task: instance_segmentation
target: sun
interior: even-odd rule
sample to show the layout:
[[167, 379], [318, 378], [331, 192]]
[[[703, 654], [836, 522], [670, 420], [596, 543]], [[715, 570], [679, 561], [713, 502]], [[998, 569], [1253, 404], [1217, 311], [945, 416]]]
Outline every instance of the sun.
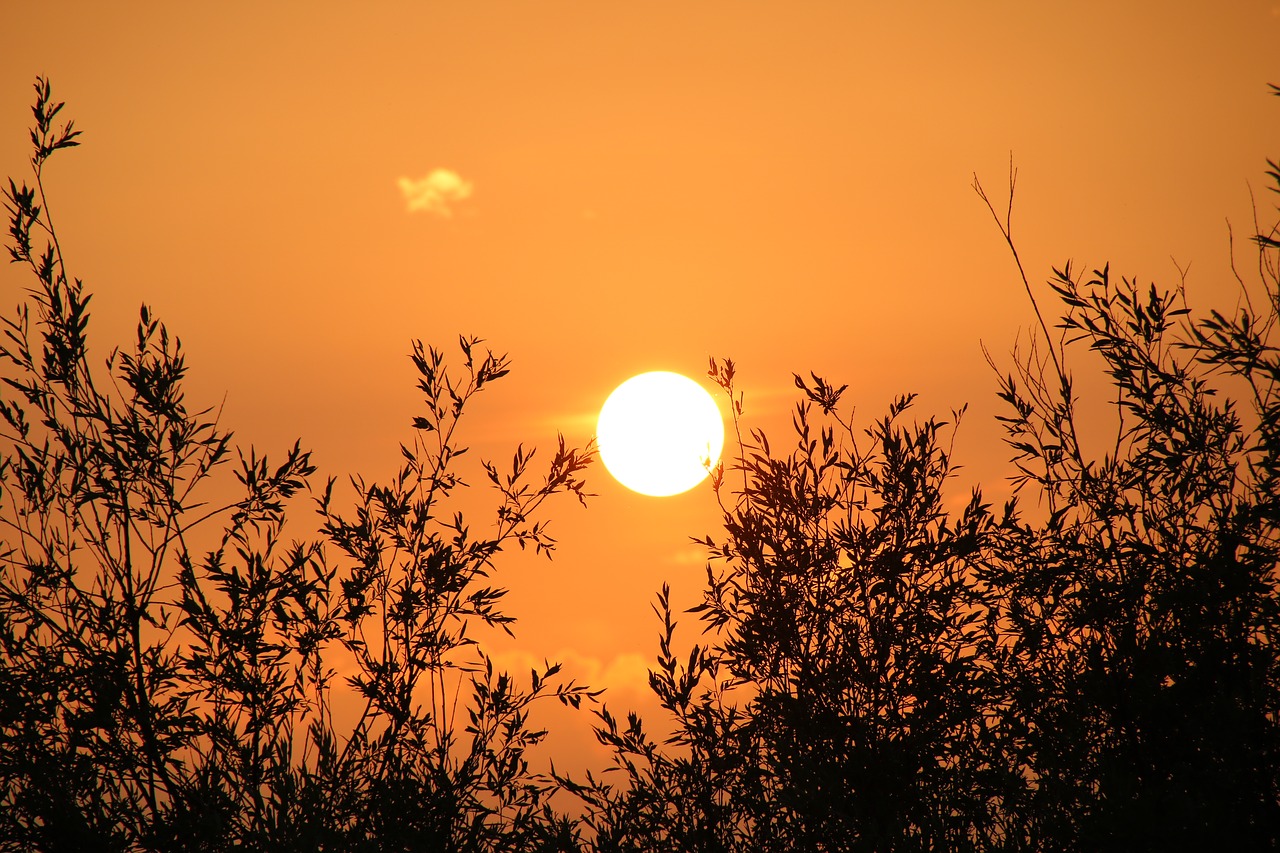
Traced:
[[652, 496], [669, 496], [687, 491], [703, 480], [718, 461], [725, 440], [722, 415], [710, 394], [694, 381], [677, 373], [658, 371], [636, 375], [616, 388], [604, 403], [598, 420], [597, 435], [600, 456], [607, 470], [623, 485], [637, 492]]

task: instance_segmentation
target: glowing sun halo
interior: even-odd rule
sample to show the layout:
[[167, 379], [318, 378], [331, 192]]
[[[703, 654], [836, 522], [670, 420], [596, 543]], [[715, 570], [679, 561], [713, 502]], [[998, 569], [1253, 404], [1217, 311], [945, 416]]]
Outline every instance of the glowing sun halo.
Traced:
[[604, 403], [598, 420], [597, 435], [600, 456], [607, 470], [621, 483], [634, 491], [651, 496], [669, 496], [689, 490], [703, 480], [718, 460], [723, 447], [724, 427], [720, 412], [711, 396], [696, 382], [679, 374], [659, 371], [637, 375], [617, 387]]

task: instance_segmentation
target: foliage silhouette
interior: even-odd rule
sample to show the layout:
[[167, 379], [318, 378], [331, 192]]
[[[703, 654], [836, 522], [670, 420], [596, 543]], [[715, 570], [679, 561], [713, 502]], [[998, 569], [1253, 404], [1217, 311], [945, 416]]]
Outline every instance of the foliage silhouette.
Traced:
[[[512, 619], [499, 608], [504, 591], [487, 580], [499, 552], [514, 543], [549, 555], [554, 546], [540, 513], [546, 499], [564, 492], [586, 501], [581, 475], [592, 454], [560, 445], [541, 477], [532, 471], [533, 450], [517, 449], [510, 471], [482, 468], [498, 496], [493, 531], [477, 536], [451, 504], [461, 480], [459, 426], [470, 399], [508, 372], [507, 360], [461, 338], [462, 371], [451, 372], [441, 352], [415, 343], [412, 356], [425, 404], [397, 477], [384, 486], [353, 478], [355, 507], [340, 512], [330, 479], [317, 498], [322, 540], [285, 542], [286, 505], [308, 486], [316, 468], [298, 443], [275, 465], [253, 450], [235, 452], [239, 497], [213, 508], [202, 499], [232, 455], [232, 437], [209, 410], [189, 411], [182, 388], [186, 367], [180, 343], [143, 305], [133, 347], [110, 352], [103, 372], [93, 366], [88, 341], [90, 295], [79, 280], [70, 278], [44, 196], [43, 169], [53, 152], [79, 144], [73, 126], [54, 127], [59, 110], [44, 79], [36, 79], [33, 186], [8, 182], [12, 261], [29, 266], [37, 283], [5, 324], [0, 475], [0, 648], [0, 849], [81, 850], [259, 849], [496, 850], [562, 849], [577, 830], [549, 806], [555, 782], [531, 771], [525, 754], [546, 735], [529, 724], [529, 706], [550, 695], [573, 707], [594, 693], [558, 678], [559, 665], [548, 665], [523, 687], [479, 652], [469, 630], [482, 623], [509, 631]], [[341, 690], [358, 696], [364, 707], [352, 724], [335, 720], [334, 697]]]
[[[1258, 232], [1257, 284], [1265, 301], [1257, 309], [1242, 278], [1242, 306], [1230, 317], [1216, 311], [1192, 320], [1180, 282], [1171, 292], [1112, 275], [1108, 266], [1082, 277], [1066, 263], [1049, 282], [1063, 306], [1059, 343], [1048, 342], [1052, 372], [1034, 345], [1000, 381], [1000, 396], [1012, 411], [1002, 419], [1019, 469], [1018, 487], [1033, 491], [1047, 517], [1040, 525], [1017, 524], [1002, 540], [1002, 559], [987, 579], [1005, 591], [998, 616], [1012, 641], [1000, 662], [1010, 686], [1011, 705], [1005, 715], [1027, 755], [1024, 772], [1035, 781], [1019, 823], [1033, 847], [1090, 850], [1181, 849], [1273, 849], [1280, 844], [1280, 608], [1280, 488], [1280, 352], [1274, 343], [1280, 307], [1276, 226]], [[1071, 375], [1064, 370], [1067, 349], [1084, 344], [1098, 355], [1111, 383], [1116, 429], [1111, 439], [1083, 435]], [[1272, 190], [1280, 193], [1280, 174], [1269, 160]], [[991, 210], [1011, 246], [1008, 213], [1003, 220]]]
[[[1065, 264], [1049, 281], [1062, 307], [1055, 342], [1019, 259], [1010, 228], [1015, 175], [1011, 168], [1008, 207], [1003, 216], [974, 181], [1010, 247], [1042, 332], [999, 378], [1003, 425], [1019, 471], [1014, 498], [994, 512], [976, 491], [960, 505], [943, 496], [952, 463], [945, 424], [933, 419], [904, 426], [910, 395], [860, 432], [841, 406], [842, 386], [798, 375], [793, 447], [779, 451], [757, 430], [743, 437], [733, 362], [712, 360], [709, 376], [728, 392], [739, 431], [738, 458], [717, 479], [726, 536], [701, 538], [710, 560], [700, 617], [707, 640], [679, 653], [667, 587], [658, 595], [659, 653], [650, 681], [674, 731], [661, 745], [633, 713], [624, 722], [602, 707], [596, 734], [612, 751], [622, 783], [595, 777], [561, 782], [585, 800], [597, 850], [1135, 850], [1276, 849], [1280, 844], [1280, 443], [1280, 237], [1275, 227], [1258, 233], [1258, 277], [1235, 314], [1191, 318], [1180, 283], [1170, 292], [1112, 276], [1107, 266], [1085, 278]], [[1096, 354], [1110, 383], [1117, 426], [1113, 437], [1086, 439], [1067, 357], [1082, 346]], [[1268, 160], [1274, 190], [1280, 192], [1280, 167]], [[1250, 290], [1261, 287], [1266, 301], [1255, 310]]]
[[[299, 443], [277, 464], [236, 448], [214, 412], [186, 408], [182, 347], [143, 305], [134, 343], [96, 367], [89, 358], [89, 292], [67, 273], [41, 181], [48, 157], [79, 142], [44, 80], [37, 80], [31, 187], [8, 182], [11, 258], [32, 271], [36, 284], [4, 325], [0, 449], [0, 849], [593, 850], [779, 851], [1276, 849], [1280, 844], [1280, 391], [1280, 231], [1257, 229], [1258, 270], [1235, 312], [1192, 316], [1180, 283], [1169, 291], [1065, 263], [1049, 280], [1060, 306], [1056, 340], [1023, 270], [1011, 232], [1014, 173], [1003, 215], [975, 181], [1015, 260], [1040, 328], [997, 375], [1002, 425], [1019, 471], [1014, 498], [994, 510], [979, 491], [952, 497], [952, 436], [962, 414], [911, 421], [911, 394], [863, 426], [843, 401], [844, 386], [798, 375], [792, 442], [784, 448], [746, 426], [734, 362], [711, 360], [709, 375], [728, 395], [738, 433], [737, 458], [713, 477], [725, 531], [699, 538], [710, 559], [698, 616], [704, 639], [682, 651], [666, 585], [657, 596], [658, 654], [649, 678], [672, 734], [661, 742], [638, 716], [596, 707], [596, 736], [614, 754], [614, 772], [579, 779], [531, 771], [528, 754], [546, 735], [529, 723], [532, 705], [551, 696], [575, 708], [598, 697], [548, 665], [524, 686], [495, 668], [474, 639], [479, 626], [512, 630], [491, 574], [504, 547], [553, 550], [541, 512], [554, 494], [585, 496], [581, 475], [592, 454], [560, 445], [541, 477], [519, 447], [509, 470], [480, 466], [497, 499], [493, 523], [482, 536], [456, 511], [462, 418], [472, 398], [508, 372], [507, 360], [460, 338], [461, 369], [417, 342], [411, 355], [424, 405], [396, 476], [382, 485], [351, 477], [352, 504], [345, 505], [332, 478], [314, 492], [319, 538], [286, 541], [287, 512], [316, 474]], [[1083, 362], [1105, 371], [1115, 432], [1085, 424], [1071, 368]], [[206, 503], [233, 456], [239, 496], [220, 506]], [[572, 819], [552, 806], [560, 791], [576, 795], [586, 812]], [[357, 699], [353, 720], [335, 710], [340, 692]]]
[[[795, 377], [806, 399], [794, 410], [795, 446], [779, 453], [759, 431], [749, 435], [729, 476], [740, 473], [744, 482], [724, 509], [726, 537], [701, 539], [711, 557], [703, 603], [694, 608], [713, 639], [679, 660], [672, 646], [675, 624], [664, 587], [656, 608], [663, 624], [651, 686], [674, 721], [673, 754], [650, 739], [634, 716], [624, 725], [602, 708], [598, 735], [614, 751], [629, 783], [621, 789], [598, 779], [568, 784], [594, 808], [590, 818], [600, 850], [960, 849], [1002, 837], [1002, 799], [1019, 784], [1000, 750], [998, 707], [1002, 683], [992, 665], [997, 639], [984, 615], [995, 607], [994, 591], [979, 580], [980, 569], [994, 559], [994, 538], [1001, 524], [976, 492], [955, 517], [944, 505], [943, 485], [951, 471], [950, 425], [933, 419], [910, 425], [902, 423], [913, 398], [903, 397], [861, 434], [840, 407], [841, 387]], [[710, 376], [726, 390], [740, 415], [742, 398], [734, 399], [734, 363], [728, 360], [711, 364]]]

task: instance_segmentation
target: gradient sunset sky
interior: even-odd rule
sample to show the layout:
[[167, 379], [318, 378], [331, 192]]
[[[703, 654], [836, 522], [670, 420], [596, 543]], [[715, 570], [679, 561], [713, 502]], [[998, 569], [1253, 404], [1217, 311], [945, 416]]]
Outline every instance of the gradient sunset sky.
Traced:
[[[1265, 84], [1280, 83], [1280, 5], [1273, 0], [1214, 2], [683, 2], [105, 3], [7, 0], [0, 80], [0, 160], [6, 175], [26, 178], [32, 79], [44, 74], [82, 133], [82, 147], [56, 156], [47, 168], [53, 215], [72, 271], [92, 289], [98, 354], [128, 340], [143, 300], [181, 337], [189, 355], [191, 401], [217, 406], [241, 442], [278, 454], [301, 435], [325, 475], [384, 477], [393, 470], [417, 405], [408, 345], [416, 337], [452, 352], [459, 333], [478, 335], [513, 358], [514, 370], [475, 410], [468, 437], [474, 455], [507, 458], [518, 441], [551, 450], [557, 433], [585, 445], [607, 393], [632, 374], [663, 368], [702, 380], [709, 355], [736, 359], [749, 422], [782, 440], [795, 394], [790, 374], [812, 370], [842, 384], [864, 422], [900, 392], [919, 391], [922, 417], [970, 404], [956, 449], [965, 470], [955, 494], [980, 481], [994, 498], [1008, 493], [994, 381], [979, 344], [1003, 358], [1033, 317], [1005, 245], [971, 186], [974, 172], [1003, 201], [1011, 152], [1019, 173], [1013, 232], [1030, 277], [1047, 299], [1049, 267], [1067, 261], [1172, 285], [1183, 267], [1192, 308], [1234, 308], [1239, 294], [1229, 266], [1228, 220], [1241, 267], [1252, 263], [1250, 185], [1260, 189], [1265, 157], [1280, 157], [1280, 104]], [[680, 607], [696, 602], [706, 563], [687, 537], [717, 532], [719, 516], [709, 486], [666, 500], [628, 493], [596, 465], [589, 510], [565, 500], [551, 509], [560, 552], [551, 564], [516, 555], [504, 567], [518, 639], [495, 646], [504, 661], [566, 657], [574, 674], [616, 690], [610, 705], [639, 705], [657, 628], [648, 604], [665, 579]], [[28, 281], [22, 268], [5, 268], [0, 285], [10, 307]], [[1259, 215], [1272, 215], [1275, 197], [1258, 190]]]

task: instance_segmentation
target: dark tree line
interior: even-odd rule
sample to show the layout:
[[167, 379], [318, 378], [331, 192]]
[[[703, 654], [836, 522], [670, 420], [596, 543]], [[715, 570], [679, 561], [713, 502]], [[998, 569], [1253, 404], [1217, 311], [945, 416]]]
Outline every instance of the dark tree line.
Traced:
[[[464, 413], [471, 398], [508, 373], [508, 360], [463, 337], [457, 366], [421, 343], [412, 348], [423, 403], [397, 475], [388, 483], [320, 481], [300, 444], [275, 461], [236, 446], [214, 412], [187, 407], [181, 345], [143, 306], [135, 341], [99, 362], [89, 355], [89, 292], [67, 272], [44, 194], [42, 172], [50, 155], [78, 141], [39, 79], [32, 134], [34, 187], [9, 181], [10, 256], [31, 270], [33, 286], [3, 324], [0, 453], [0, 850], [548, 850], [641, 851], [1260, 850], [1280, 848], [1280, 349], [1280, 231], [1256, 235], [1257, 266], [1234, 313], [1191, 314], [1182, 292], [1067, 264], [1052, 274], [1057, 320], [1047, 320], [1023, 275], [1041, 331], [996, 372], [1002, 425], [1019, 471], [1015, 498], [994, 508], [976, 488], [965, 502], [951, 499], [952, 437], [960, 419], [914, 418], [909, 394], [876, 420], [856, 421], [839, 385], [798, 375], [794, 433], [783, 447], [746, 424], [733, 361], [712, 361], [709, 376], [729, 395], [739, 433], [737, 457], [714, 475], [724, 530], [699, 539], [709, 555], [698, 642], [682, 646], [666, 588], [658, 595], [659, 651], [649, 680], [665, 711], [661, 737], [597, 704], [595, 729], [617, 766], [599, 777], [571, 778], [538, 769], [534, 705], [553, 696], [575, 708], [599, 695], [561, 678], [554, 663], [523, 680], [496, 670], [472, 637], [480, 625], [513, 630], [494, 571], [504, 547], [553, 551], [542, 506], [560, 492], [586, 498], [581, 476], [592, 454], [562, 444], [536, 473], [531, 449], [517, 448], [509, 468], [480, 468], [495, 496], [493, 515], [478, 522], [455, 512]], [[1071, 366], [1083, 362], [1107, 371], [1113, 424], [1082, 423]], [[286, 539], [286, 514], [309, 495], [321, 522], [315, 540]], [[229, 468], [240, 496], [218, 507], [204, 497]], [[353, 722], [333, 715], [336, 696], [358, 709]], [[1012, 249], [1009, 225], [977, 186]], [[1268, 179], [1280, 193], [1280, 166], [1269, 162]]]

